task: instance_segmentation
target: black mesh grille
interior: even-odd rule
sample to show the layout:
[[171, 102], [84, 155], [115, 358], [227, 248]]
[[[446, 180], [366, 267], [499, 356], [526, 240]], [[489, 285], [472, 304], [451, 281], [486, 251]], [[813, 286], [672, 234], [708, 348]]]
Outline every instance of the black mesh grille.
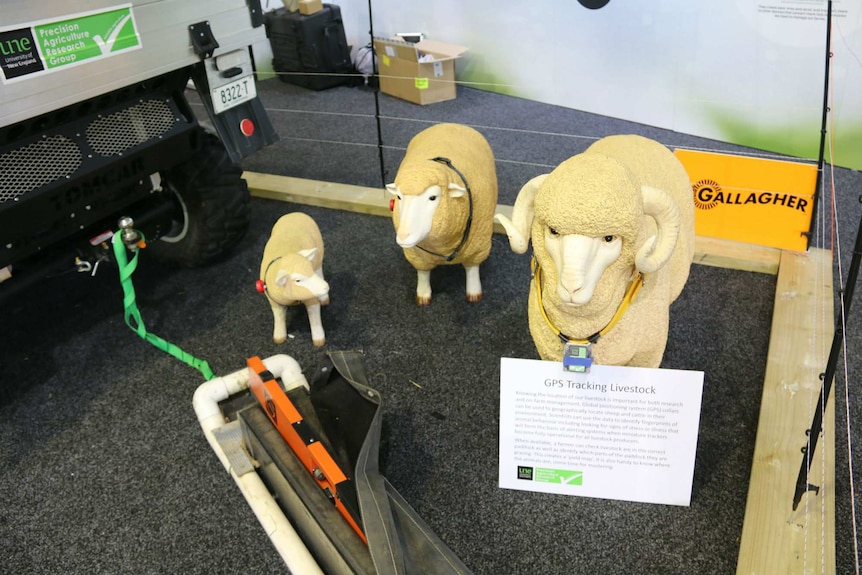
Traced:
[[55, 135], [0, 155], [0, 203], [16, 199], [27, 192], [41, 187], [58, 179], [70, 176], [81, 166], [82, 155], [77, 144], [65, 136]]
[[86, 134], [88, 143], [95, 152], [103, 156], [117, 155], [135, 146], [167, 133], [172, 127], [176, 119], [170, 107], [165, 101], [152, 99], [110, 115], [95, 120], [87, 127]]

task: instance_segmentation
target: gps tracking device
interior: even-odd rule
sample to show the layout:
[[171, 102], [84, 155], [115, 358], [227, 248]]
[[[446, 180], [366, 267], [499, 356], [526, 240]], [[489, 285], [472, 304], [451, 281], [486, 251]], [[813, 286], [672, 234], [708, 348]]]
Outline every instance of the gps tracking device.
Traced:
[[564, 370], [571, 372], [588, 373], [593, 362], [590, 344], [583, 345], [575, 343], [569, 342], [565, 344], [563, 355], [563, 364]]

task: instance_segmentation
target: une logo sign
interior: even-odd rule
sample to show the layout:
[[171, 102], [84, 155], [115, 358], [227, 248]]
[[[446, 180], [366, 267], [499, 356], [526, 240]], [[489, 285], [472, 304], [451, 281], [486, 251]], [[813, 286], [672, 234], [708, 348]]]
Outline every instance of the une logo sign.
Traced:
[[533, 480], [533, 467], [525, 466], [517, 466], [517, 478], [520, 480]]
[[0, 55], [9, 56], [23, 52], [28, 51], [32, 49], [32, 44], [31, 39], [27, 37], [15, 38], [14, 37], [0, 42]]
[[43, 62], [35, 49], [35, 42], [29, 28], [0, 32], [0, 68], [6, 80], [44, 70]]

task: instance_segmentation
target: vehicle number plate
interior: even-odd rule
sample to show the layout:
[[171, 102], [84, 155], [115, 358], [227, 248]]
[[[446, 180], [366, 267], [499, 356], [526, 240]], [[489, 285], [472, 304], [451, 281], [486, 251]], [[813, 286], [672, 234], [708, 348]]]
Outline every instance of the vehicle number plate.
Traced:
[[253, 76], [249, 75], [236, 80], [212, 90], [212, 100], [215, 114], [219, 114], [231, 108], [253, 99], [257, 96], [255, 82]]

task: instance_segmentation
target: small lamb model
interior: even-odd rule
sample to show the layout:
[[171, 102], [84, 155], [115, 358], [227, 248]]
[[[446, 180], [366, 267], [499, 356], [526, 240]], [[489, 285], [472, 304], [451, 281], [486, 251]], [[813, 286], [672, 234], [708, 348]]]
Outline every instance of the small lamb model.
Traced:
[[659, 367], [667, 341], [670, 306], [686, 284], [694, 250], [694, 207], [690, 180], [684, 167], [664, 145], [633, 134], [605, 137], [591, 145], [586, 151], [563, 162], [549, 174], [534, 177], [520, 190], [510, 220], [499, 213], [496, 217], [506, 230], [512, 250], [523, 254], [532, 239], [534, 255], [528, 310], [530, 332], [542, 359], [561, 361], [566, 341], [591, 346], [593, 359], [598, 364]]
[[274, 320], [273, 341], [277, 344], [283, 343], [287, 338], [286, 306], [304, 304], [306, 308], [314, 346], [325, 345], [325, 335], [321, 320], [320, 307], [329, 303], [329, 286], [323, 276], [322, 267], [324, 247], [321, 233], [314, 220], [304, 213], [296, 212], [282, 216], [273, 226], [271, 236], [264, 249], [257, 289], [265, 294], [271, 306]]
[[416, 303], [420, 305], [430, 305], [432, 294], [429, 274], [437, 265], [462, 264], [466, 273], [466, 299], [470, 302], [480, 302], [483, 294], [478, 266], [489, 256], [498, 191], [494, 158], [491, 148], [483, 136], [473, 128], [457, 124], [437, 124], [422, 131], [411, 139], [393, 184], [388, 184], [387, 189], [394, 197], [391, 204], [397, 244], [402, 247], [407, 260], [417, 271]]

